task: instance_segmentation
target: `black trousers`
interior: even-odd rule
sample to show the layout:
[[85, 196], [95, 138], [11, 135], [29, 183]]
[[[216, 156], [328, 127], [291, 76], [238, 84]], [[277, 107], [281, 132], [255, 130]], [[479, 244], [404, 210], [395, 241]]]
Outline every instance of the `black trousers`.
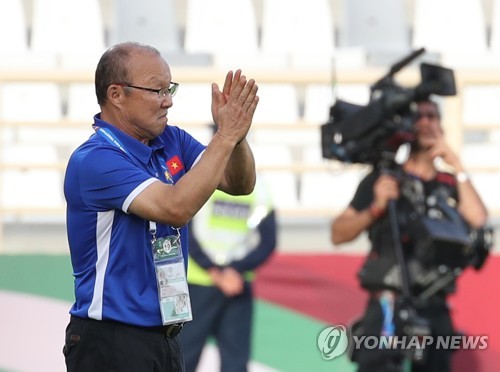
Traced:
[[177, 336], [170, 338], [165, 333], [165, 327], [138, 327], [120, 323], [79, 318], [72, 316], [66, 330], [65, 344], [63, 351], [68, 372], [181, 372], [185, 371], [181, 345]]
[[[361, 348], [357, 351], [356, 360], [358, 364], [358, 372], [400, 372], [404, 370], [403, 363], [407, 363], [404, 358], [398, 350], [370, 349]], [[444, 296], [440, 296], [431, 299], [428, 304], [416, 309], [419, 316], [427, 320], [430, 324], [431, 332], [433, 337], [440, 336], [450, 336], [454, 335], [454, 329], [448, 307]], [[449, 372], [451, 369], [451, 364], [452, 350], [442, 349], [437, 349], [431, 345], [426, 348], [427, 352], [427, 357], [424, 363], [412, 363], [411, 368], [411, 372]], [[367, 336], [380, 336], [383, 322], [383, 312], [378, 300], [370, 297], [361, 324], [363, 330], [363, 334]]]

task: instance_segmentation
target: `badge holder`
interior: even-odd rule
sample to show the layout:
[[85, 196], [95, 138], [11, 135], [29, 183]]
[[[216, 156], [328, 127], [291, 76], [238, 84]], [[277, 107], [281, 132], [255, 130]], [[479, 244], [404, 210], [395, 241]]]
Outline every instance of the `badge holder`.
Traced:
[[156, 223], [150, 221], [150, 232], [152, 236], [151, 242], [152, 246], [157, 282], [159, 303], [160, 307], [163, 325], [188, 321], [192, 320], [192, 315], [190, 299], [180, 238], [180, 232], [177, 227], [177, 235], [172, 235], [156, 238]]

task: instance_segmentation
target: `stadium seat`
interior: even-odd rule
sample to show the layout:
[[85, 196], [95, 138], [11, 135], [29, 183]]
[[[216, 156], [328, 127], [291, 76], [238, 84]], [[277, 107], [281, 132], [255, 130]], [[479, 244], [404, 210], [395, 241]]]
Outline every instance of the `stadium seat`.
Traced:
[[62, 118], [62, 105], [59, 87], [56, 83], [4, 83], [0, 89], [0, 117], [5, 120], [10, 121], [17, 121], [46, 122], [57, 121]]
[[27, 22], [24, 5], [26, 3], [20, 0], [0, 1], [0, 68], [3, 68], [17, 71], [22, 70], [36, 69], [38, 70], [53, 69], [56, 65], [57, 60], [54, 56], [30, 52], [28, 41]]
[[463, 105], [462, 110], [462, 118], [464, 123], [472, 128], [476, 125], [480, 127], [489, 126], [498, 126], [500, 115], [500, 108], [498, 104], [500, 101], [500, 86], [487, 84], [483, 85], [469, 85], [463, 88], [462, 96]]
[[330, 108], [334, 102], [334, 92], [335, 88], [333, 85], [323, 84], [311, 84], [306, 86], [304, 102], [304, 120], [308, 123], [312, 123], [321, 124], [326, 123], [329, 117]]
[[[64, 200], [62, 190], [62, 175], [60, 170], [56, 168], [57, 160], [56, 150], [51, 146], [43, 144], [4, 144], [2, 148], [3, 166], [7, 168], [2, 170], [2, 183], [1, 204], [2, 208], [7, 208], [4, 212], [4, 218], [8, 217], [17, 210], [29, 210], [24, 217], [15, 220], [26, 222], [46, 222], [54, 218], [36, 214], [30, 215], [29, 211], [39, 209], [55, 209], [64, 207]], [[58, 221], [63, 219], [59, 217]]]
[[67, 111], [66, 118], [73, 122], [77, 122], [77, 125], [68, 125], [68, 127], [50, 128], [41, 129], [35, 127], [19, 129], [19, 139], [24, 142], [32, 143], [37, 141], [42, 141], [49, 144], [57, 145], [58, 148], [63, 149], [68, 153], [82, 143], [94, 132], [90, 125], [93, 123], [93, 116], [101, 111], [97, 101], [94, 85], [87, 83], [71, 83], [68, 88], [68, 92]]
[[481, 53], [487, 51], [486, 23], [481, 0], [415, 0], [414, 13], [414, 28], [412, 44], [415, 49], [425, 47], [428, 51], [438, 53], [447, 53], [464, 54]]
[[27, 23], [22, 0], [0, 1], [0, 59], [4, 54], [19, 53], [23, 53], [28, 50], [27, 27]]
[[[4, 184], [4, 206], [52, 206], [56, 201], [61, 207], [62, 200], [59, 195], [62, 181], [60, 171], [56, 169], [38, 169], [37, 166], [50, 164], [54, 166], [58, 160], [56, 148], [44, 141], [39, 134], [54, 135], [54, 129], [47, 128], [44, 124], [56, 122], [62, 118], [62, 109], [59, 88], [55, 83], [7, 83], [1, 87], [2, 105], [0, 112], [0, 117], [7, 122], [23, 122], [24, 124], [16, 128], [17, 133], [12, 138], [23, 142], [23, 132], [30, 133], [34, 137], [32, 141], [24, 143], [3, 143], [3, 164], [24, 164], [28, 170], [11, 168], [4, 170], [3, 178]], [[35, 165], [35, 169], [29, 169], [31, 165]], [[36, 135], [31, 130], [38, 130]]]
[[93, 57], [102, 53], [105, 47], [104, 36], [104, 28], [99, 0], [33, 0], [33, 14], [31, 48], [35, 52], [56, 54], [61, 56], [68, 54], [82, 58]]
[[[497, 0], [482, 1], [478, 0], [473, 1], [469, 0], [468, 2], [454, 2], [452, 6], [467, 7], [463, 12], [466, 15], [461, 18], [466, 20], [467, 27], [457, 25], [456, 27], [461, 27], [461, 33], [457, 35], [456, 39], [451, 41], [453, 43], [461, 42], [460, 38], [465, 36], [464, 43], [462, 46], [457, 46], [457, 51], [448, 51], [443, 54], [441, 60], [442, 64], [453, 69], [491, 69], [493, 72], [500, 64], [500, 40], [498, 34], [499, 30], [500, 10]], [[455, 7], [452, 14], [455, 18]]]
[[[277, 144], [300, 144], [304, 142], [303, 131], [294, 128], [287, 128], [286, 125], [291, 125], [296, 123], [300, 120], [299, 109], [299, 101], [296, 87], [292, 84], [259, 84], [259, 103], [252, 122], [256, 124], [252, 129], [254, 139], [256, 143]], [[283, 125], [283, 129], [278, 127]]]
[[206, 53], [215, 58], [220, 54], [226, 55], [237, 63], [253, 57], [258, 49], [258, 33], [254, 6], [252, 0], [239, 0], [237, 7], [232, 0], [186, 0], [187, 4], [186, 15], [186, 24], [184, 48], [187, 53], [200, 54]]
[[23, 123], [12, 129], [16, 131], [14, 136], [20, 143], [37, 145], [41, 143], [72, 148], [84, 141], [92, 131], [90, 127], [92, 120], [92, 114], [85, 119], [89, 124], [87, 128], [66, 128], [55, 125], [63, 119], [62, 100], [60, 89], [56, 83], [6, 83], [1, 86], [0, 90], [1, 94], [0, 117], [9, 124], [18, 122]]
[[268, 185], [272, 195], [275, 206], [279, 209], [292, 209], [298, 206], [298, 179], [294, 172], [286, 167], [291, 167], [293, 163], [293, 158], [292, 153], [287, 146], [279, 145], [261, 145], [251, 144], [252, 147], [258, 172], [258, 177], [262, 177]]
[[260, 98], [258, 107], [255, 113], [253, 123], [269, 124], [292, 124], [299, 120], [299, 102], [296, 87], [292, 84], [276, 84], [259, 84], [259, 89], [258, 94]]
[[282, 0], [263, 0], [262, 9], [262, 19], [261, 50], [264, 54], [277, 55], [284, 59], [290, 67], [302, 69], [313, 69], [317, 68], [330, 69], [335, 52], [335, 27], [329, 0], [316, 0], [306, 4], [299, 0], [290, 0], [286, 2], [286, 9], [284, 9]]
[[101, 110], [97, 102], [94, 84], [88, 83], [70, 83], [68, 90], [68, 98], [67, 115], [68, 119], [76, 121], [86, 121], [91, 123], [93, 116]]
[[111, 44], [114, 44], [127, 41], [135, 41], [154, 46], [163, 53], [177, 53], [182, 50], [181, 39], [176, 9], [174, 0], [151, 0], [145, 1], [127, 0], [113, 1], [113, 13], [115, 21], [110, 33]]
[[[317, 146], [306, 148], [303, 155], [303, 162], [305, 170], [301, 175], [300, 190], [300, 206], [307, 208], [332, 208], [332, 214], [338, 213], [346, 207], [352, 198], [361, 179], [364, 173], [359, 167], [344, 166], [322, 158], [320, 143]], [[331, 170], [315, 170], [307, 171], [308, 168], [312, 168], [327, 164], [331, 164]]]
[[376, 1], [354, 0], [344, 0], [342, 3], [344, 10], [344, 15], [340, 30], [339, 45], [342, 47], [360, 47], [365, 49], [369, 57], [369, 61], [373, 64], [387, 63], [408, 53], [410, 49], [410, 43], [409, 28], [406, 19], [406, 13], [405, 2], [398, 0], [380, 0]]

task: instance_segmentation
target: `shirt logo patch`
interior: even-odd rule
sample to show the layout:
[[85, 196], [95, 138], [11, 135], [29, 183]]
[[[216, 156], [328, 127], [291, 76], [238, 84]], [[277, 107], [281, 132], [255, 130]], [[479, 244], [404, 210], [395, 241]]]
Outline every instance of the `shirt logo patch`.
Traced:
[[172, 177], [168, 171], [168, 170], [164, 172], [165, 178], [166, 178], [168, 182], [173, 184], [174, 182]]
[[181, 171], [183, 168], [184, 170], [184, 166], [183, 164], [177, 155], [174, 156], [168, 160], [167, 160], [166, 164], [171, 175], [175, 175]]

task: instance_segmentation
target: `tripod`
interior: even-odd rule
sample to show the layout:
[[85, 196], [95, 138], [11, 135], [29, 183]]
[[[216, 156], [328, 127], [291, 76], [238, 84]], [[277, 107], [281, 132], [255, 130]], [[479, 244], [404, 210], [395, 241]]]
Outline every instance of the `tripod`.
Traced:
[[[395, 200], [390, 200], [388, 206], [389, 219], [391, 228], [391, 234], [394, 245], [396, 261], [399, 268], [401, 283], [401, 294], [398, 296], [394, 306], [394, 322], [396, 326], [396, 333], [400, 336], [418, 337], [420, 339], [431, 334], [430, 326], [428, 321], [418, 316], [416, 311], [415, 300], [412, 295], [410, 286], [411, 280], [409, 269], [404, 254], [399, 229], [397, 208]], [[408, 365], [410, 361], [422, 363], [426, 360], [425, 348], [414, 348], [405, 350], [405, 358]]]

